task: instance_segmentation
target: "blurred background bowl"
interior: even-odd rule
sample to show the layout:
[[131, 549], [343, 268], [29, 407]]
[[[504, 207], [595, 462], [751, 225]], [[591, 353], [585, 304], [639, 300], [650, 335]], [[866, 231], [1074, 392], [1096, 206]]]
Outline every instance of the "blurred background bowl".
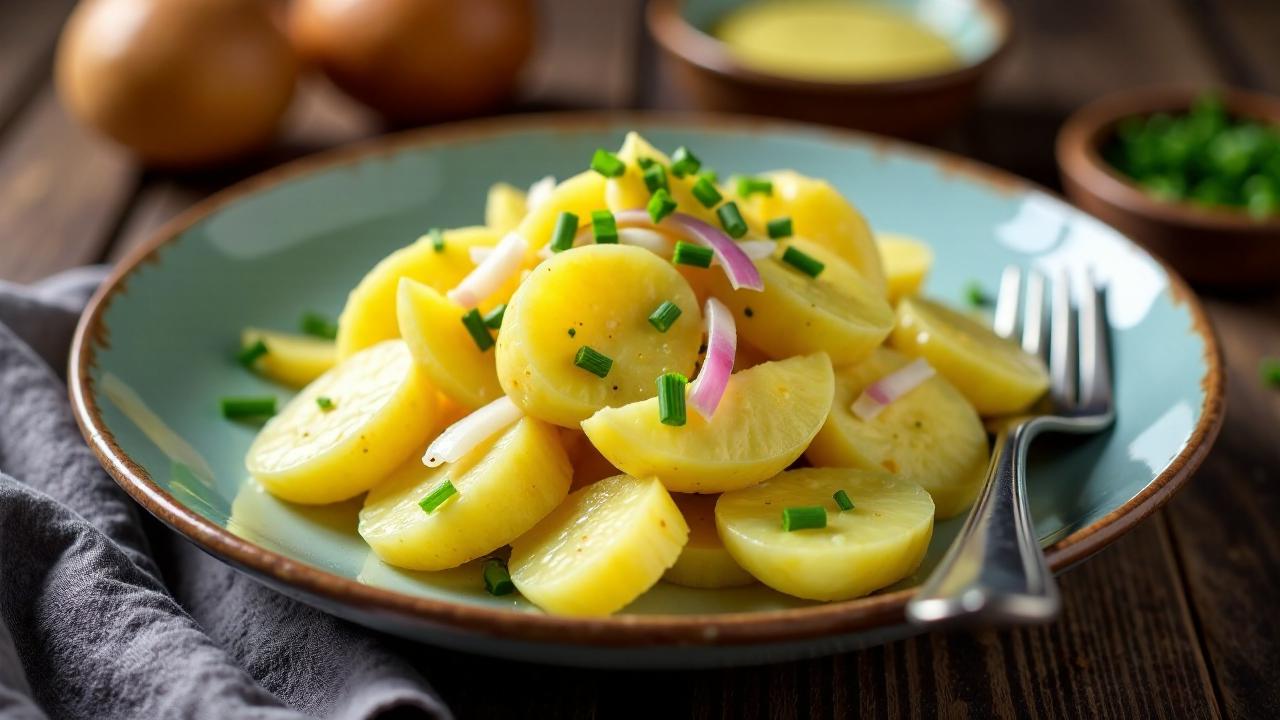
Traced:
[[715, 25], [730, 12], [752, 0], [651, 0], [647, 13], [648, 28], [675, 69], [675, 76], [701, 109], [776, 116], [837, 125], [907, 138], [927, 137], [957, 122], [972, 105], [981, 82], [1011, 41], [1011, 22], [1006, 8], [995, 0], [895, 0], [886, 6], [905, 12], [945, 37], [959, 55], [960, 66], [945, 71], [896, 79], [857, 81], [819, 81], [762, 72], [742, 65], [713, 34]]
[[[1056, 153], [1065, 192], [1076, 205], [1110, 224], [1167, 261], [1194, 285], [1211, 288], [1254, 289], [1280, 283], [1280, 215], [1258, 220], [1239, 210], [1212, 208], [1157, 199], [1133, 183], [1103, 158], [1102, 149], [1115, 135], [1119, 123], [1126, 118], [1162, 112], [1177, 114], [1186, 112], [1206, 88], [1200, 87], [1159, 86], [1117, 92], [1088, 104], [1070, 116], [1057, 137]], [[1230, 116], [1280, 124], [1280, 98], [1234, 89], [1215, 90]]]

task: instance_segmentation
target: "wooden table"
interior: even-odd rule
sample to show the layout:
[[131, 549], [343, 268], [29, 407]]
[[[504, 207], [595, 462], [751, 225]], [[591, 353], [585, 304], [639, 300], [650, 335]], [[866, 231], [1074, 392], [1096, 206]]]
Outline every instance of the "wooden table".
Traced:
[[[1228, 358], [1229, 414], [1216, 449], [1193, 481], [1170, 505], [1103, 553], [1061, 579], [1066, 604], [1060, 622], [1034, 629], [928, 635], [859, 653], [764, 668], [678, 673], [620, 673], [525, 666], [419, 648], [431, 680], [461, 717], [484, 715], [814, 717], [839, 716], [1266, 717], [1280, 712], [1280, 627], [1272, 613], [1280, 596], [1280, 536], [1272, 519], [1280, 515], [1280, 392], [1263, 390], [1257, 376], [1260, 356], [1280, 354], [1280, 295], [1207, 301]], [[373, 119], [317, 82], [304, 86], [280, 144], [259, 162], [217, 172], [177, 176], [150, 172], [72, 123], [59, 106], [49, 78], [53, 43], [72, 0], [6, 0], [0, 4], [0, 278], [29, 281], [78, 264], [115, 260], [169, 217], [200, 197], [271, 164], [379, 131]], [[1280, 2], [1267, 0], [1020, 0], [1014, 2], [1017, 42], [973, 117], [938, 143], [1055, 187], [1052, 138], [1065, 113], [1102, 92], [1160, 81], [1224, 82], [1280, 92]], [[640, 0], [544, 0], [541, 50], [528, 75], [517, 110], [581, 108], [680, 108], [685, 103], [670, 87], [642, 25]]]

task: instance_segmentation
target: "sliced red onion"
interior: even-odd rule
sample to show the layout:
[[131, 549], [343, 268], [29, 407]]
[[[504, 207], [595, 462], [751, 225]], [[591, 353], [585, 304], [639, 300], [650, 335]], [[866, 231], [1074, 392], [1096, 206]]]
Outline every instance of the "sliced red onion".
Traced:
[[737, 243], [738, 247], [752, 260], [758, 260], [772, 256], [778, 248], [778, 242], [771, 240], [745, 240]]
[[526, 212], [531, 212], [543, 204], [549, 199], [557, 184], [554, 176], [548, 175], [530, 185], [526, 197]]
[[517, 233], [511, 232], [504, 237], [472, 272], [467, 275], [459, 284], [447, 293], [448, 298], [464, 308], [475, 307], [484, 299], [495, 292], [511, 277], [519, 271], [525, 259], [527, 251], [527, 242]]
[[646, 210], [626, 210], [615, 214], [615, 219], [619, 227], [660, 227], [695, 241], [710, 248], [725, 272], [730, 284], [734, 289], [763, 290], [763, 283], [755, 264], [736, 242], [720, 229], [684, 213], [674, 213], [655, 225]]
[[711, 419], [724, 393], [733, 368], [736, 354], [736, 326], [732, 313], [718, 300], [712, 297], [707, 299], [704, 309], [704, 320], [707, 332], [707, 351], [701, 369], [690, 390], [688, 401], [705, 419]]
[[[673, 251], [674, 241], [665, 234], [648, 228], [636, 227], [627, 227], [618, 229], [618, 244], [630, 245], [651, 251], [660, 256], [669, 259]], [[594, 234], [591, 226], [585, 226], [579, 230], [575, 237], [573, 247], [579, 247], [594, 244]], [[549, 243], [539, 250], [538, 255], [544, 259], [554, 254]]]
[[920, 358], [885, 376], [866, 387], [851, 407], [852, 412], [862, 420], [869, 421], [879, 415], [885, 407], [934, 376], [936, 371], [924, 359]]
[[506, 395], [478, 409], [449, 426], [431, 443], [422, 459], [423, 463], [428, 467], [436, 467], [442, 464], [457, 461], [483, 442], [520, 419], [524, 414]]

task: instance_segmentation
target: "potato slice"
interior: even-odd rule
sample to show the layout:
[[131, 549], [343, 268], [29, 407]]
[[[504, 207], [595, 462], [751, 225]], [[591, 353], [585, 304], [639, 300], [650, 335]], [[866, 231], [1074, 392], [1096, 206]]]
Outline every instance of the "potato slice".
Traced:
[[[491, 247], [497, 243], [500, 235], [485, 226], [443, 231], [445, 245], [442, 251], [436, 251], [430, 239], [425, 237], [387, 256], [367, 274], [350, 294], [338, 321], [337, 345], [339, 358], [344, 359], [365, 348], [387, 339], [400, 337], [396, 314], [397, 292], [400, 279], [406, 277], [419, 281], [442, 293], [449, 291], [476, 267], [470, 257], [470, 248], [474, 246]], [[485, 310], [506, 300], [518, 282], [515, 278], [504, 288], [480, 305]]]
[[697, 178], [691, 174], [679, 179], [670, 170], [671, 161], [667, 155], [654, 147], [636, 132], [628, 132], [617, 155], [627, 165], [623, 175], [608, 180], [606, 187], [606, 198], [609, 209], [615, 212], [646, 207], [652, 195], [643, 178], [644, 171], [637, 162], [641, 158], [647, 158], [664, 165], [668, 189], [677, 204], [677, 211], [697, 217], [718, 227], [719, 223], [714, 210], [706, 208], [692, 195], [692, 188]]
[[575, 616], [604, 616], [620, 610], [656, 583], [668, 568], [675, 563], [688, 537], [689, 528], [665, 488], [655, 479], [642, 480], [620, 474], [577, 490], [534, 528], [513, 542], [509, 567], [514, 583], [523, 596], [547, 612]]
[[836, 369], [835, 396], [829, 417], [804, 454], [814, 466], [849, 467], [888, 472], [923, 486], [933, 498], [939, 520], [959, 514], [972, 503], [984, 481], [989, 457], [987, 435], [980, 419], [968, 400], [942, 376], [934, 376], [884, 408], [875, 418], [865, 421], [853, 414], [851, 407], [866, 386], [908, 364], [909, 359], [891, 350], [881, 347], [865, 362]]
[[764, 291], [733, 290], [723, 273], [711, 274], [709, 281], [713, 295], [724, 302], [734, 313], [739, 336], [776, 359], [825, 351], [837, 365], [856, 362], [864, 358], [883, 341], [893, 327], [893, 311], [884, 298], [865, 284], [843, 276], [836, 281], [824, 279], [825, 270], [815, 279], [774, 258], [764, 258], [756, 263], [764, 284]]
[[526, 192], [507, 183], [500, 182], [494, 184], [489, 188], [486, 199], [485, 214], [485, 225], [499, 235], [504, 235], [517, 227], [527, 212]]
[[[912, 573], [924, 557], [933, 533], [934, 506], [929, 494], [917, 484], [881, 473], [835, 468], [806, 468], [785, 472], [755, 487], [724, 494], [716, 504], [716, 519], [721, 539], [739, 564], [763, 583], [783, 593], [807, 599], [829, 601], [856, 598], [896, 582]], [[828, 511], [826, 528], [783, 531], [781, 519], [784, 508], [822, 506]], [[855, 505], [853, 510], [840, 511], [832, 496], [843, 489]]]
[[272, 380], [291, 387], [299, 388], [311, 382], [332, 368], [336, 361], [335, 342], [320, 338], [247, 327], [241, 334], [241, 347], [248, 347], [261, 340], [268, 349], [267, 354], [256, 360], [253, 367], [255, 371]]
[[521, 221], [516, 230], [529, 244], [530, 266], [539, 260], [537, 253], [550, 242], [556, 224], [561, 213], [566, 211], [576, 215], [580, 226], [589, 224], [591, 211], [605, 208], [605, 178], [592, 170], [587, 170], [563, 181], [556, 186], [545, 202], [530, 211]]
[[903, 235], [883, 233], [877, 236], [877, 241], [886, 276], [889, 301], [896, 304], [901, 298], [918, 294], [933, 263], [934, 255], [929, 246], [917, 239]]
[[[247, 471], [275, 496], [303, 504], [324, 504], [348, 499], [364, 492], [386, 476], [440, 428], [438, 396], [415, 367], [405, 342], [391, 339], [355, 354], [305, 388], [262, 428], [249, 450], [246, 460]], [[316, 401], [321, 396], [331, 399], [332, 409], [322, 409]]]
[[[385, 481], [371, 490], [360, 513], [359, 533], [383, 561], [401, 568], [432, 571], [455, 567], [503, 547], [533, 527], [565, 498], [569, 489], [572, 469], [555, 427], [527, 416], [453, 463], [427, 469], [417, 457], [411, 457]], [[420, 500], [448, 480], [458, 493], [429, 514], [419, 507]]]
[[798, 459], [827, 418], [835, 386], [830, 361], [823, 353], [762, 364], [732, 375], [714, 417], [708, 422], [690, 407], [687, 412], [687, 425], [675, 427], [660, 423], [657, 397], [622, 407], [602, 409], [581, 425], [594, 446], [618, 468], [636, 477], [658, 477], [672, 492], [713, 493], [743, 488], [771, 477]]
[[1023, 351], [1017, 344], [999, 337], [988, 327], [940, 304], [920, 298], [905, 298], [897, 307], [897, 324], [889, 341], [895, 348], [910, 356], [923, 357], [969, 399], [980, 415], [988, 416], [1009, 414], [1025, 410], [1049, 388], [1049, 376], [1043, 363], [1037, 358]]
[[407, 277], [401, 279], [397, 302], [397, 314], [400, 331], [420, 369], [437, 389], [458, 405], [470, 409], [479, 408], [502, 395], [495, 368], [494, 352], [491, 347], [482, 351], [476, 344], [461, 320], [466, 311], [442, 294], [428, 286]]
[[[656, 378], [664, 372], [692, 373], [702, 335], [701, 311], [688, 284], [670, 264], [646, 250], [624, 245], [589, 245], [560, 253], [539, 265], [511, 298], [496, 345], [497, 374], [504, 391], [529, 415], [567, 427], [573, 427], [602, 407], [623, 405], [656, 395]], [[603, 379], [575, 365], [575, 354], [586, 345], [613, 359], [612, 367]], [[657, 331], [646, 318], [662, 301], [673, 301], [683, 312], [665, 333]]]
[[718, 495], [673, 494], [672, 497], [689, 527], [689, 539], [676, 562], [664, 575], [663, 579], [668, 582], [688, 587], [713, 589], [746, 586], [754, 583], [755, 579], [740, 566], [730, 555], [719, 537], [715, 521], [715, 509]]

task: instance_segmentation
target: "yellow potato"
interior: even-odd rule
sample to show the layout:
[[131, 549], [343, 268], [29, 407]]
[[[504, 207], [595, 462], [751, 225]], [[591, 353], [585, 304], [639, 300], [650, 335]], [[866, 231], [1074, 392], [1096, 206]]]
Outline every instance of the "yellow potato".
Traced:
[[[783, 593], [812, 600], [835, 601], [862, 596], [907, 577], [922, 561], [932, 536], [934, 507], [928, 493], [918, 485], [886, 474], [839, 468], [806, 468], [785, 472], [754, 487], [724, 494], [717, 503], [716, 518], [720, 536], [733, 558], [761, 582]], [[784, 531], [781, 523], [784, 508], [816, 506], [827, 509], [826, 528]], [[832, 497], [838, 490], [844, 490], [856, 507], [841, 512]]]
[[[455, 462], [428, 469], [414, 456], [370, 492], [360, 513], [359, 533], [384, 562], [406, 569], [433, 571], [452, 568], [496, 550], [525, 533], [563, 501], [568, 492], [572, 470], [555, 427], [526, 417]], [[419, 505], [422, 499], [448, 480], [458, 492], [428, 514]]]
[[814, 279], [775, 258], [765, 258], [756, 262], [764, 283], [764, 291], [733, 290], [723, 274], [711, 274], [709, 281], [712, 293], [733, 311], [739, 336], [776, 359], [817, 352], [826, 352], [837, 365], [856, 362], [864, 358], [883, 341], [893, 327], [893, 311], [884, 298], [864, 283], [852, 282], [830, 282], [822, 278], [826, 271]]
[[[702, 337], [701, 311], [688, 284], [671, 265], [647, 250], [625, 245], [588, 245], [563, 252], [539, 265], [511, 298], [496, 345], [497, 372], [502, 388], [528, 415], [571, 428], [602, 407], [623, 405], [656, 395], [656, 377], [669, 371], [691, 374]], [[586, 345], [612, 359], [613, 363], [606, 377], [600, 377], [575, 365], [575, 355]], [[673, 301], [683, 312], [665, 333], [657, 331], [646, 318], [662, 301]]]
[[550, 242], [556, 224], [561, 213], [568, 212], [577, 215], [579, 226], [589, 225], [591, 211], [605, 208], [605, 178], [592, 170], [587, 170], [563, 181], [556, 186], [545, 202], [529, 211], [515, 229], [529, 245], [530, 265], [535, 264], [539, 259], [537, 253]]
[[500, 182], [492, 185], [487, 193], [485, 211], [485, 225], [498, 234], [504, 235], [517, 227], [527, 212], [526, 195], [524, 191], [509, 184]]
[[667, 582], [688, 587], [713, 589], [743, 586], [753, 584], [755, 580], [751, 575], [741, 568], [728, 552], [719, 537], [715, 521], [715, 507], [719, 496], [713, 495], [673, 494], [672, 497], [689, 527], [689, 538], [677, 561], [662, 577]]
[[[391, 339], [355, 354], [305, 388], [262, 428], [249, 450], [246, 460], [247, 471], [275, 496], [303, 504], [324, 504], [348, 499], [364, 492], [386, 476], [439, 429], [439, 406], [436, 394], [415, 367], [405, 342]], [[322, 396], [330, 399], [334, 407], [325, 411], [316, 401]]]
[[320, 338], [247, 327], [241, 334], [241, 347], [248, 347], [261, 340], [268, 349], [267, 354], [257, 359], [253, 366], [254, 370], [266, 377], [282, 384], [296, 388], [304, 386], [332, 368], [336, 361], [335, 342]]
[[1017, 344], [996, 335], [991, 329], [960, 313], [923, 298], [905, 298], [898, 304], [896, 325], [890, 340], [893, 347], [910, 356], [923, 357], [969, 399], [981, 416], [1012, 414], [1025, 410], [1049, 388], [1049, 377], [1044, 365], [1038, 358], [1024, 352]]
[[638, 477], [658, 477], [672, 492], [713, 493], [742, 488], [772, 477], [799, 457], [821, 427], [830, 409], [834, 383], [830, 361], [825, 355], [818, 354], [762, 364], [733, 375], [713, 418], [709, 422], [689, 406], [686, 426], [671, 426], [660, 423], [657, 397], [622, 407], [603, 409], [581, 424], [584, 432], [606, 459], [623, 471]]
[[401, 278], [397, 301], [397, 314], [401, 334], [408, 345], [418, 366], [434, 386], [456, 404], [469, 409], [479, 408], [502, 395], [495, 368], [495, 354], [492, 347], [482, 351], [476, 344], [461, 320], [466, 311], [432, 288], [409, 278]]
[[804, 454], [814, 466], [849, 467], [888, 472], [922, 486], [932, 495], [938, 518], [943, 519], [959, 514], [973, 502], [985, 478], [989, 458], [987, 434], [973, 406], [945, 378], [936, 375], [889, 404], [876, 417], [865, 421], [854, 415], [850, 407], [868, 385], [908, 364], [909, 358], [882, 347], [863, 363], [836, 369], [835, 396], [830, 415]]
[[549, 613], [576, 616], [605, 616], [623, 608], [657, 582], [666, 570], [675, 563], [688, 537], [689, 528], [665, 488], [655, 479], [642, 480], [619, 474], [577, 490], [534, 528], [513, 542], [509, 567], [514, 584], [524, 597]]
[[883, 233], [877, 236], [877, 241], [886, 276], [889, 300], [895, 304], [900, 298], [917, 294], [920, 290], [935, 258], [929, 246], [917, 239], [903, 235]]
[[[470, 257], [470, 248], [474, 246], [491, 247], [497, 243], [500, 235], [486, 227], [469, 227], [444, 231], [445, 248], [437, 253], [428, 237], [424, 238], [387, 256], [368, 273], [350, 294], [338, 322], [337, 346], [339, 358], [344, 359], [365, 348], [387, 339], [399, 337], [396, 313], [396, 297], [400, 278], [407, 277], [419, 281], [442, 293], [449, 291], [476, 267]], [[514, 288], [514, 282], [481, 305], [482, 312], [503, 301]]]
[[618, 158], [625, 163], [626, 169], [623, 175], [608, 180], [606, 187], [606, 198], [609, 209], [615, 212], [625, 210], [646, 208], [652, 194], [643, 180], [643, 170], [638, 163], [639, 158], [647, 158], [662, 164], [666, 171], [668, 189], [677, 204], [677, 211], [697, 217], [719, 228], [719, 222], [713, 209], [706, 208], [692, 195], [692, 187], [697, 178], [692, 174], [678, 179], [670, 170], [671, 161], [667, 155], [655, 148], [636, 132], [629, 132], [617, 154]]

